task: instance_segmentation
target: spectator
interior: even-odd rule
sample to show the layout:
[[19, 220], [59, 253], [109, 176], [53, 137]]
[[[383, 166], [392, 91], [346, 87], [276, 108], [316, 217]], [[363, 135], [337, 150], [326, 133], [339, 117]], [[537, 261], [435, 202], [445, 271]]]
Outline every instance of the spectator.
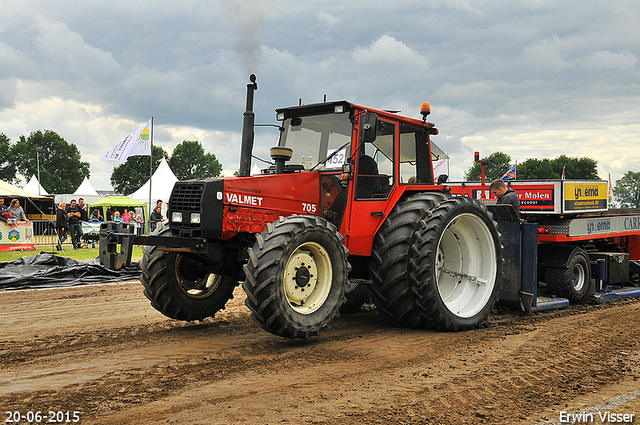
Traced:
[[85, 222], [89, 221], [88, 217], [88, 213], [87, 206], [84, 202], [84, 198], [79, 198], [78, 202], [78, 206], [80, 209], [81, 215], [80, 220]]
[[106, 212], [106, 221], [113, 221], [114, 217], [113, 216], [113, 211], [111, 206], [108, 206]]
[[100, 214], [100, 210], [96, 208], [96, 209], [93, 210], [91, 216], [89, 217], [89, 221], [92, 222], [100, 222], [104, 221], [104, 219]]
[[149, 224], [150, 228], [150, 232], [154, 232], [157, 228], [161, 227], [161, 224], [158, 224], [163, 221], [163, 217], [161, 213], [161, 206], [156, 206], [155, 210], [150, 214]]
[[12, 200], [8, 209], [8, 211], [12, 214], [13, 218], [19, 221], [29, 221], [26, 216], [22, 207], [21, 207], [18, 199], [12, 199]]
[[114, 213], [114, 216], [113, 221], [118, 222], [123, 222], [123, 219], [121, 217], [120, 212], [116, 210]]
[[82, 228], [80, 222], [82, 214], [80, 209], [77, 204], [75, 199], [72, 199], [69, 206], [67, 206], [66, 211], [68, 219], [69, 225], [69, 229], [72, 242], [74, 249], [78, 249], [81, 245], [81, 237], [83, 233]]
[[62, 248], [62, 243], [67, 239], [68, 229], [68, 218], [65, 210], [66, 206], [65, 202], [61, 202], [56, 212], [56, 230], [58, 241], [56, 248], [59, 252]]
[[4, 198], [0, 198], [0, 221], [4, 222], [8, 221], [7, 220], [5, 216], [5, 213], [7, 209], [7, 208], [4, 204]]
[[135, 221], [136, 233], [138, 236], [142, 235], [142, 230], [144, 225], [144, 221], [142, 218], [141, 214], [137, 214], [135, 218]]
[[128, 223], [130, 222], [130, 216], [128, 211], [125, 207], [124, 212], [121, 217], [123, 221], [123, 222]]

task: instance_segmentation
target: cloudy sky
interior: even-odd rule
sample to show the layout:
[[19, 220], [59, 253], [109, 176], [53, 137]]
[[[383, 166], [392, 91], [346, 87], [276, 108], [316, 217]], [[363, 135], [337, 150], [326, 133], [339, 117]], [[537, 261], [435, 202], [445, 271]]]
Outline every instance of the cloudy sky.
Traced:
[[[451, 157], [451, 178], [459, 181], [471, 164], [475, 149], [484, 157], [499, 149], [519, 162], [529, 158], [552, 158], [562, 155], [596, 158], [602, 179], [610, 173], [614, 181], [630, 170], [640, 172], [640, 24], [640, 1], [543, 0], [323, 1], [305, 2], [285, 0], [152, 1], [0, 1], [0, 131], [13, 141], [36, 130], [53, 130], [78, 147], [84, 161], [91, 163], [91, 182], [96, 189], [108, 189], [114, 163], [101, 163], [99, 157], [153, 116], [155, 124], [154, 143], [170, 152], [182, 140], [197, 140], [218, 157], [228, 175], [238, 168], [241, 123], [249, 72], [257, 74], [256, 123], [275, 123], [274, 108], [304, 103], [343, 99], [375, 108], [401, 110], [402, 114], [418, 118], [421, 103], [428, 100], [432, 106], [431, 119], [441, 131], [434, 139]], [[277, 129], [258, 128], [255, 153], [265, 158], [277, 139]]]

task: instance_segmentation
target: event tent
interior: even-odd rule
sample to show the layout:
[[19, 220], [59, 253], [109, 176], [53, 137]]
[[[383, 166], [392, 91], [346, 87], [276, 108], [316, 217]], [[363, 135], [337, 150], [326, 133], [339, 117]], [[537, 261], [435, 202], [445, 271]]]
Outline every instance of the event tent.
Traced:
[[90, 180], [86, 177], [85, 177], [81, 184], [76, 190], [73, 194], [73, 195], [82, 196], [100, 196], [96, 190], [93, 187], [89, 181]]
[[152, 208], [154, 207], [157, 200], [163, 200], [163, 214], [165, 213], [172, 190], [175, 183], [178, 179], [170, 168], [165, 158], [163, 158], [150, 180], [146, 182], [143, 186], [133, 193], [129, 197], [142, 202], [149, 203], [149, 186], [151, 183], [151, 200]]
[[40, 196], [46, 196], [50, 195], [42, 186], [35, 175], [32, 175], [32, 177], [24, 188], [25, 191], [31, 192]]
[[148, 217], [147, 212], [147, 204], [144, 202], [138, 201], [125, 196], [109, 196], [97, 201], [89, 204], [89, 215], [94, 208], [101, 209], [101, 214], [104, 218], [106, 211], [107, 207], [111, 206], [122, 212], [124, 208], [130, 209], [136, 207], [142, 208], [144, 214], [143, 215], [144, 220], [146, 221]]
[[27, 216], [30, 220], [40, 220], [38, 219], [48, 220], [54, 217], [54, 210], [53, 197], [41, 195], [41, 196], [26, 190], [22, 189], [0, 180], [0, 197], [5, 198], [5, 204], [8, 208], [11, 199], [18, 199], [21, 205], [24, 209]]
[[[21, 189], [6, 182], [0, 180], [0, 196], [5, 197], [32, 197], [37, 198], [39, 197], [37, 194], [28, 191], [23, 189]], [[46, 196], [40, 196], [42, 198]]]

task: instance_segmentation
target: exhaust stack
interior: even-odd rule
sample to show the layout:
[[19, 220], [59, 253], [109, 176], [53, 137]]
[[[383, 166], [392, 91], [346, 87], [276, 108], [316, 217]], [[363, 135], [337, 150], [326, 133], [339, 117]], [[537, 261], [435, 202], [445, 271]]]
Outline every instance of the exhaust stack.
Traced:
[[250, 82], [247, 87], [246, 109], [243, 115], [243, 123], [241, 141], [241, 150], [240, 161], [239, 176], [243, 177], [250, 176], [252, 152], [254, 141], [254, 126], [255, 114], [253, 111], [253, 107], [254, 93], [258, 88], [255, 74], [251, 74], [249, 78]]

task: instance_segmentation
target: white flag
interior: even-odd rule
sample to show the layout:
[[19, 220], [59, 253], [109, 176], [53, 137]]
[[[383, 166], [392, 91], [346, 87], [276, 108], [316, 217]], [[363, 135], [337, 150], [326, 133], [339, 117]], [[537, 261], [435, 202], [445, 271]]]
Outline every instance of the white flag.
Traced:
[[124, 164], [129, 156], [142, 155], [146, 155], [151, 156], [151, 141], [150, 134], [152, 123], [152, 118], [147, 123], [132, 133], [125, 137], [123, 141], [110, 150], [101, 157], [101, 161], [106, 162], [119, 162], [120, 164]]

